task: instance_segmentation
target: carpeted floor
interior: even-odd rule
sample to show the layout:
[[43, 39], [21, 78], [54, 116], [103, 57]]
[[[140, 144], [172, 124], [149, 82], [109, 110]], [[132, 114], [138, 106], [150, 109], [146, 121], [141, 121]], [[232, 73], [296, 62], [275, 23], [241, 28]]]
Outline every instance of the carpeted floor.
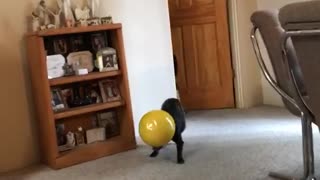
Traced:
[[[151, 150], [139, 141], [139, 149], [128, 152], [86, 163], [61, 170], [55, 171], [43, 166], [37, 166], [16, 173], [3, 176], [0, 179], [25, 180], [82, 180], [86, 179], [93, 180], [192, 180], [265, 180], [269, 179], [267, 176], [269, 170], [278, 170], [278, 171], [297, 175], [302, 173], [301, 138], [301, 129], [299, 119], [291, 115], [285, 109], [270, 107], [261, 107], [248, 110], [224, 110], [212, 111], [192, 112], [187, 115], [188, 120], [187, 129], [184, 135], [185, 141], [185, 155], [186, 165], [175, 165], [176, 155], [175, 145], [171, 144], [165, 149], [161, 153], [159, 157], [155, 159], [151, 159], [147, 157]], [[315, 137], [316, 169], [320, 178], [320, 154], [318, 153], [320, 149], [320, 143], [319, 134], [316, 128], [314, 130]]]

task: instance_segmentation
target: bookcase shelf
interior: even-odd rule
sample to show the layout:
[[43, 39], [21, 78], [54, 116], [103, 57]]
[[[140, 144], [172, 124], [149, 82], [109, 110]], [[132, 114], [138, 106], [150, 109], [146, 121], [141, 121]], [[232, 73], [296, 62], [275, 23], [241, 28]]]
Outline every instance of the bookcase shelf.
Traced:
[[81, 107], [73, 108], [71, 108], [65, 111], [59, 112], [54, 114], [54, 118], [57, 120], [67, 118], [74, 116], [78, 116], [84, 114], [100, 111], [109, 109], [119, 107], [125, 105], [124, 101], [118, 101], [114, 102], [104, 103], [90, 105]]
[[84, 162], [106, 156], [107, 155], [112, 155], [121, 152], [125, 150], [130, 150], [136, 147], [135, 142], [136, 141], [128, 141], [126, 137], [122, 136], [119, 136], [112, 138], [105, 141], [81, 146], [69, 151], [64, 152], [60, 153], [58, 157], [57, 156], [56, 166], [63, 167], [67, 167], [76, 164]]
[[[94, 160], [106, 156], [122, 152], [136, 148], [136, 143], [130, 95], [126, 60], [125, 56], [121, 23], [105, 25], [82, 27], [56, 29], [26, 34], [27, 50], [27, 60], [31, 79], [34, 102], [35, 109], [39, 131], [39, 141], [41, 157], [42, 162], [55, 169], [60, 169], [84, 162]], [[118, 57], [118, 64], [119, 70], [107, 72], [92, 72], [87, 75], [64, 77], [48, 80], [47, 63], [47, 55], [54, 55], [59, 53], [52, 53], [52, 49], [51, 41], [57, 38], [69, 39], [67, 41], [71, 42], [74, 37], [82, 37], [86, 45], [92, 35], [96, 35], [98, 33], [102, 33], [107, 36], [103, 39], [107, 41], [106, 45], [115, 49]], [[86, 87], [97, 88], [101, 91], [107, 92], [103, 82], [111, 82], [115, 82], [118, 87], [118, 91], [109, 92], [121, 94], [121, 100], [112, 102], [94, 104], [75, 108], [69, 108], [60, 112], [54, 112], [52, 104], [56, 104], [52, 91], [60, 91], [66, 93], [65, 89], [76, 89], [76, 96], [83, 98], [82, 92], [86, 92]], [[106, 134], [106, 140], [90, 144], [80, 145], [75, 147], [71, 150], [64, 152], [58, 152], [66, 144], [61, 143], [61, 137], [66, 137], [67, 134], [79, 131], [79, 127], [83, 128], [84, 132], [105, 128]], [[98, 124], [101, 120], [101, 114], [110, 112], [115, 114], [117, 126], [114, 130], [107, 130], [110, 126], [102, 126]], [[89, 51], [96, 54], [95, 48], [85, 46], [85, 50], [74, 50], [71, 48], [64, 52], [63, 56], [66, 57], [71, 53], [81, 51]], [[58, 135], [57, 127], [61, 125], [62, 122], [66, 129]], [[106, 98], [106, 92], [101, 100], [106, 101], [111, 100]], [[63, 101], [67, 101], [66, 96], [64, 97]], [[75, 97], [74, 94], [70, 97]], [[112, 138], [109, 137], [116, 136]]]
[[101, 72], [94, 72], [87, 74], [89, 75], [75, 76], [65, 77], [53, 79], [49, 80], [50, 85], [52, 86], [56, 86], [68, 84], [80, 82], [95, 80], [100, 79], [111, 77], [113, 77], [121, 75], [121, 71], [119, 69], [119, 71]]
[[107, 145], [109, 145], [113, 143], [115, 143], [122, 140], [122, 137], [120, 136], [116, 136], [118, 137], [115, 137], [108, 139], [104, 141], [94, 143], [81, 146], [77, 147], [74, 149], [68, 151], [62, 152], [59, 154], [59, 158], [72, 154], [75, 154], [87, 151], [93, 148], [97, 147], [102, 148]]

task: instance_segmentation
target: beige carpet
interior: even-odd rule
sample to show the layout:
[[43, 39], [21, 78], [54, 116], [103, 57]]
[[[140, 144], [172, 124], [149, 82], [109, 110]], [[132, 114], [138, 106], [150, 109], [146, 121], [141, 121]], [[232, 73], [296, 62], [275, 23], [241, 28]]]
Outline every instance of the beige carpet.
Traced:
[[[302, 173], [301, 140], [301, 129], [299, 120], [291, 115], [285, 110], [280, 108], [266, 107], [261, 107], [248, 110], [226, 110], [212, 111], [192, 112], [188, 114], [188, 119], [187, 130], [185, 133], [185, 155], [186, 165], [175, 165], [176, 153], [174, 145], [169, 145], [166, 149], [162, 151], [159, 157], [155, 159], [148, 158], [151, 149], [140, 142], [137, 150], [124, 153], [75, 166], [61, 170], [55, 171], [43, 166], [33, 167], [23, 171], [1, 177], [0, 179], [25, 180], [83, 180], [87, 179], [92, 180], [199, 180], [262, 180], [269, 179], [267, 176], [269, 170], [278, 170], [292, 174], [297, 174]], [[320, 144], [319, 133], [315, 130], [315, 138], [317, 171], [320, 176], [320, 153]]]

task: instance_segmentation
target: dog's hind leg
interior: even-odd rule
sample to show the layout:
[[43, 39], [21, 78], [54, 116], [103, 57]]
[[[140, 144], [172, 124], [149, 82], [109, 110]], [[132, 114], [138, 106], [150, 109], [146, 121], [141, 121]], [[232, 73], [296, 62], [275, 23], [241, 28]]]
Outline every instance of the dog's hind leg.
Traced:
[[176, 136], [173, 140], [176, 144], [177, 150], [177, 163], [180, 164], [184, 164], [185, 160], [184, 162], [183, 154], [183, 150], [184, 142], [181, 135]]

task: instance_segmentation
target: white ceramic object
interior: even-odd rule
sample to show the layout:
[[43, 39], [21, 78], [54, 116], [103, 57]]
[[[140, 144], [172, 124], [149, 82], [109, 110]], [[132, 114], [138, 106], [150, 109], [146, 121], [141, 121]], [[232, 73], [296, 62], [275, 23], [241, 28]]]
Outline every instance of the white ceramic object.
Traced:
[[67, 58], [67, 61], [69, 65], [77, 65], [77, 67], [76, 69], [74, 68], [75, 71], [77, 71], [77, 69], [86, 69], [89, 71], [87, 72], [92, 72], [94, 68], [93, 61], [93, 56], [91, 52], [89, 51], [82, 51], [78, 52], [70, 53]]
[[62, 77], [64, 76], [64, 71], [63, 67], [65, 64], [65, 60], [64, 56], [60, 55], [50, 55], [52, 56], [47, 56], [47, 66], [48, 78], [50, 79]]

